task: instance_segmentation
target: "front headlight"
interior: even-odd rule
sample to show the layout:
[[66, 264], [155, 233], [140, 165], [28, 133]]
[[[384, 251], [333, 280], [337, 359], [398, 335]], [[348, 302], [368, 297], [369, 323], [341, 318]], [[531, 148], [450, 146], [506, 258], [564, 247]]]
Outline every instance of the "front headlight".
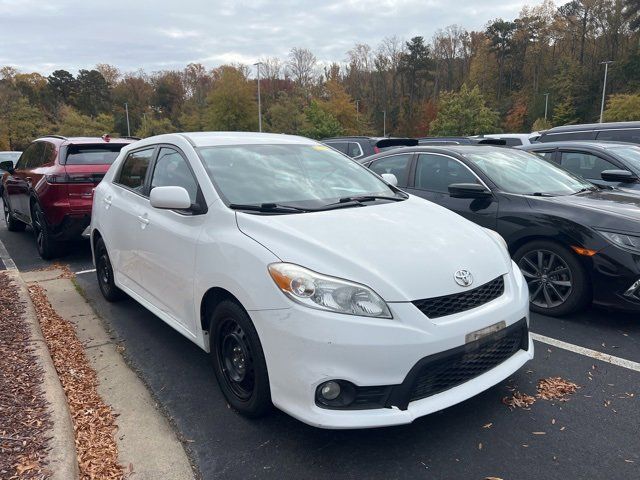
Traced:
[[612, 243], [617, 246], [625, 249], [640, 253], [640, 236], [631, 235], [606, 231], [598, 230], [599, 233]]
[[384, 300], [370, 288], [364, 285], [333, 277], [323, 275], [297, 265], [288, 263], [275, 263], [268, 266], [269, 273], [276, 284], [289, 298], [298, 303], [312, 308], [346, 314], [391, 319], [392, 316], [388, 307]]

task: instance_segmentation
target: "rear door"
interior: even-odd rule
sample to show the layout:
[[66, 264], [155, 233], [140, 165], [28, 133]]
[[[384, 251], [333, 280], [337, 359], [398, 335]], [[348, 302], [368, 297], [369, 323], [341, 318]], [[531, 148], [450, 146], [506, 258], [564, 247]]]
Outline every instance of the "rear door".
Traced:
[[464, 163], [453, 157], [444, 154], [428, 153], [419, 153], [415, 161], [410, 178], [410, 186], [406, 191], [445, 207], [482, 226], [496, 230], [498, 203], [494, 198], [464, 199], [450, 197], [448, 189], [449, 185], [457, 183], [468, 183], [485, 184]]
[[[138, 246], [139, 246], [141, 285], [147, 294], [146, 298], [153, 297], [153, 303], [170, 316], [176, 328], [186, 330], [192, 337], [196, 331], [194, 305], [194, 280], [196, 248], [207, 213], [195, 213], [191, 210], [170, 210], [153, 208], [147, 200], [141, 212], [146, 224], [139, 232]], [[150, 192], [155, 188], [165, 186], [179, 186], [185, 188], [189, 194], [192, 205], [206, 205], [196, 178], [184, 153], [175, 146], [163, 145], [159, 150], [150, 179]]]
[[114, 269], [117, 282], [142, 296], [144, 289], [141, 285], [143, 281], [141, 273], [140, 257], [138, 253], [140, 233], [146, 228], [147, 221], [143, 214], [148, 205], [147, 178], [150, 164], [157, 147], [148, 147], [130, 152], [124, 160], [115, 175], [112, 183], [107, 186], [95, 207], [102, 209], [101, 216], [101, 223], [105, 240]]
[[610, 159], [606, 159], [603, 155], [583, 151], [568, 149], [559, 149], [560, 166], [580, 177], [584, 178], [597, 185], [617, 187], [621, 185], [619, 182], [609, 182], [602, 180], [601, 173], [606, 170], [624, 169], [625, 168], [615, 163]]

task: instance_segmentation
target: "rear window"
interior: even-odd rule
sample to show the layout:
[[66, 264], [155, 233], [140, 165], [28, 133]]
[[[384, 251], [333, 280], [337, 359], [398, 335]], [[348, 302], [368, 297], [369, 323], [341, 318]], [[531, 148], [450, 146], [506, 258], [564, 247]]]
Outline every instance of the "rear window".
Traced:
[[571, 141], [572, 140], [591, 140], [595, 139], [596, 133], [593, 131], [574, 131], [576, 132], [556, 133], [546, 133], [541, 136], [538, 140], [540, 142]]
[[67, 149], [67, 153], [65, 163], [69, 165], [109, 165], [113, 163], [122, 148], [128, 144], [109, 144], [87, 145], [70, 145]]

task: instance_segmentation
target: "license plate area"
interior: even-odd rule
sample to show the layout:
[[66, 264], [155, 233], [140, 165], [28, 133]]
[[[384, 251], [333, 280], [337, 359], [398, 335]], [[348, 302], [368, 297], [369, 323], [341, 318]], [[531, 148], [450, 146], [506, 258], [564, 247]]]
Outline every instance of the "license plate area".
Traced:
[[494, 324], [472, 332], [468, 333], [465, 337], [465, 344], [467, 344], [475, 342], [506, 328], [506, 321], [501, 321]]

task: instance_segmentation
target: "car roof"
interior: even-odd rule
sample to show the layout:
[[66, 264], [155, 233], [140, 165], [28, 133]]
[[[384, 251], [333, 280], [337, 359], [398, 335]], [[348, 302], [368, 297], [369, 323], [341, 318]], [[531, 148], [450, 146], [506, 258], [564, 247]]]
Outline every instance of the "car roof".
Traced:
[[624, 142], [606, 141], [592, 141], [576, 140], [572, 141], [568, 140], [569, 141], [562, 141], [539, 143], [528, 145], [518, 146], [517, 149], [528, 150], [541, 150], [566, 147], [573, 147], [578, 148], [580, 147], [596, 149], [605, 149], [618, 146], [634, 146], [638, 147], [638, 145], [636, 144]]
[[137, 139], [128, 137], [110, 137], [109, 141], [105, 141], [105, 139], [101, 137], [86, 137], [82, 136], [72, 137], [66, 137], [58, 135], [46, 135], [38, 138], [37, 140], [45, 140], [52, 141], [61, 145], [76, 144], [97, 144], [101, 143], [110, 144], [128, 144], [137, 141]]
[[535, 136], [535, 133], [504, 133], [502, 134], [485, 134], [472, 137], [479, 139], [484, 138], [517, 138], [521, 139], [524, 138], [528, 139], [532, 136]]
[[[299, 136], [281, 134], [250, 132], [186, 132], [182, 133], [174, 134], [187, 139], [194, 147], [200, 147], [230, 145], [263, 144], [291, 144], [314, 145], [319, 144], [314, 140]], [[155, 137], [151, 137], [145, 140], [151, 140]]]
[[463, 156], [470, 153], [483, 152], [488, 150], [502, 152], [512, 150], [512, 149], [502, 146], [477, 144], [457, 145], [435, 145], [431, 146], [427, 145], [421, 145], [413, 147], [403, 147], [379, 153], [375, 155], [365, 158], [362, 163], [367, 163], [378, 158], [405, 153], [418, 153], [422, 152], [427, 153], [436, 153], [451, 154], [451, 153]]
[[640, 128], [640, 121], [634, 121], [630, 122], [617, 122], [597, 123], [585, 124], [567, 125], [554, 127], [545, 131], [544, 134], [553, 133], [567, 132], [589, 130], [605, 130], [612, 129], [635, 128]]

